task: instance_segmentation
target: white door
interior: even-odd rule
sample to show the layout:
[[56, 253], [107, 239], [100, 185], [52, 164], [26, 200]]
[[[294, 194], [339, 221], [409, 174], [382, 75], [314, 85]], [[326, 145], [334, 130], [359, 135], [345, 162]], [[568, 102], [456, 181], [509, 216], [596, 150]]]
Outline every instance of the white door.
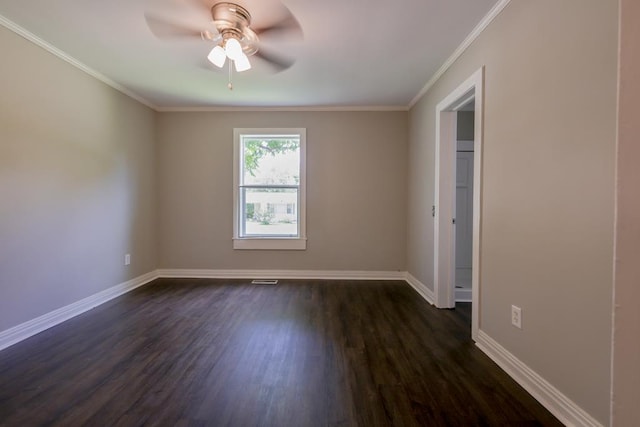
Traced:
[[[456, 221], [455, 266], [456, 288], [468, 289], [468, 292], [462, 292], [456, 291], [456, 300], [466, 300], [470, 301], [471, 280], [472, 276], [472, 251], [473, 229], [473, 199], [474, 155], [473, 151], [457, 151], [456, 174]], [[460, 298], [459, 296], [469, 292], [468, 298]]]
[[481, 282], [479, 273], [480, 259], [482, 213], [481, 213], [482, 166], [484, 84], [484, 67], [481, 67], [437, 104], [435, 122], [436, 127], [435, 156], [434, 216], [433, 223], [434, 227], [433, 278], [434, 289], [433, 300], [437, 308], [455, 308], [455, 244], [455, 228], [452, 224], [452, 218], [455, 218], [456, 180], [456, 138], [457, 112], [474, 98], [474, 154], [473, 173], [467, 176], [473, 175], [473, 203], [466, 203], [472, 206], [472, 227], [466, 226], [472, 231], [471, 268], [472, 280], [470, 300], [472, 304], [471, 335], [473, 340], [477, 342], [480, 328], [480, 306]]

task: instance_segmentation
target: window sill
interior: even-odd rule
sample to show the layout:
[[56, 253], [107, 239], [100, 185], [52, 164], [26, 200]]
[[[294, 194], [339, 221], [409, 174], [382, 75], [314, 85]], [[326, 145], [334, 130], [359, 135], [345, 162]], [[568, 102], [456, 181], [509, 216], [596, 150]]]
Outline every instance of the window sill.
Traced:
[[233, 248], [236, 250], [306, 250], [306, 238], [233, 238]]

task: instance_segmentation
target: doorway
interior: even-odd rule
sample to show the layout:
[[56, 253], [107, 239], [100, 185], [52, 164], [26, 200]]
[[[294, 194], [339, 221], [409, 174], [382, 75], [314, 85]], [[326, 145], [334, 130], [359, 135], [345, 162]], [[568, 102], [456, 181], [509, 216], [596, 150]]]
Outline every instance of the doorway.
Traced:
[[471, 189], [472, 216], [466, 224], [470, 224], [472, 230], [471, 235], [470, 272], [471, 286], [470, 297], [472, 309], [472, 338], [476, 341], [479, 328], [480, 310], [480, 247], [481, 231], [480, 227], [481, 197], [483, 97], [484, 68], [481, 68], [443, 99], [436, 107], [436, 149], [434, 213], [434, 292], [436, 307], [441, 308], [454, 308], [456, 299], [456, 233], [458, 218], [456, 217], [457, 199], [456, 189], [457, 179], [457, 139], [458, 112], [464, 109], [473, 109], [473, 151], [471, 155], [473, 162]]
[[473, 195], [474, 147], [474, 99], [457, 112], [456, 156], [455, 175], [456, 179], [455, 188], [455, 268], [454, 276], [455, 292], [455, 303], [457, 307], [462, 303], [470, 303], [472, 299], [472, 256], [473, 224]]

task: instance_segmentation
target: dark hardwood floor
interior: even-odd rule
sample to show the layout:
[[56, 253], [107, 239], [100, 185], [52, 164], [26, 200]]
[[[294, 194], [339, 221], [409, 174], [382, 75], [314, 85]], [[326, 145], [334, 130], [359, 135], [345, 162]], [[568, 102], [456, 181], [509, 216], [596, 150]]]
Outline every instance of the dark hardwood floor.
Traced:
[[172, 426], [479, 426], [562, 425], [473, 345], [470, 336], [470, 306], [461, 304], [454, 310], [437, 310], [428, 304], [404, 282], [285, 280], [275, 286], [253, 285], [245, 280], [161, 279], [0, 352], [0, 426], [60, 425], [125, 426], [153, 425]]

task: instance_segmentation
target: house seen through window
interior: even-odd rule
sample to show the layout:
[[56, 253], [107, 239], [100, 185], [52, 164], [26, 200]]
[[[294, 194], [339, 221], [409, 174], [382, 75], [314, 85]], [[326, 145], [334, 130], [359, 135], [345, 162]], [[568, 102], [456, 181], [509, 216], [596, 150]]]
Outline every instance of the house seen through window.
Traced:
[[305, 134], [304, 129], [235, 129], [235, 158], [234, 249], [304, 249], [306, 245], [304, 231], [304, 168]]

